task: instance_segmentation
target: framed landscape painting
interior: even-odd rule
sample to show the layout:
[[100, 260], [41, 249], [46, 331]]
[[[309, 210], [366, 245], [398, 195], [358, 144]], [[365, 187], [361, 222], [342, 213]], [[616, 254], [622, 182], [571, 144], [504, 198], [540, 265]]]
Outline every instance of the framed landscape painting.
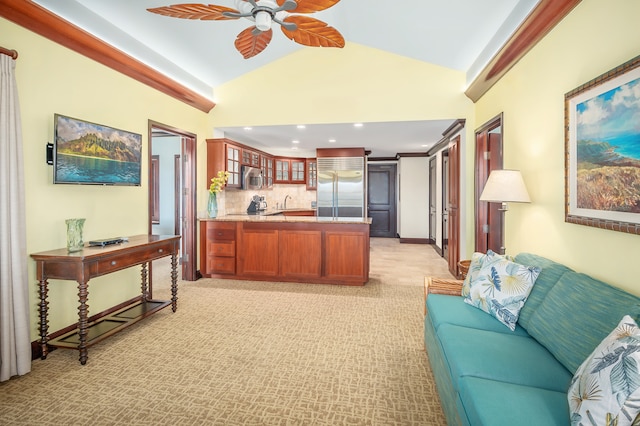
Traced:
[[565, 221], [573, 223], [636, 234], [640, 234], [640, 56], [565, 94]]

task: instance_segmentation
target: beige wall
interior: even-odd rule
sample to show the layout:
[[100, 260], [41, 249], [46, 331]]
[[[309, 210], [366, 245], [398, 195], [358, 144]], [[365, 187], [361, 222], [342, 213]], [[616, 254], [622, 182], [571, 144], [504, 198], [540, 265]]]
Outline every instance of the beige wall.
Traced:
[[[18, 50], [19, 57], [15, 66], [22, 117], [24, 161], [26, 188], [27, 253], [32, 253], [66, 246], [66, 233], [65, 218], [85, 217], [84, 240], [148, 233], [147, 183], [148, 123], [150, 119], [198, 134], [199, 147], [203, 146], [207, 127], [207, 115], [103, 66], [0, 18], [0, 45]], [[143, 146], [142, 187], [109, 187], [77, 185], [53, 185], [52, 180], [52, 167], [46, 164], [45, 144], [52, 141], [54, 112], [142, 134]], [[132, 269], [90, 281], [89, 298], [90, 313], [94, 314], [139, 294], [139, 269]], [[49, 298], [50, 303], [49, 330], [54, 331], [77, 322], [77, 285], [72, 282], [51, 280]], [[38, 297], [35, 276], [35, 263], [29, 258], [28, 265], [31, 305], [33, 309], [31, 317], [32, 339], [36, 339], [38, 320], [36, 302]], [[124, 279], [133, 282], [121, 284]]]
[[504, 111], [504, 168], [521, 169], [533, 203], [526, 205], [511, 204], [506, 223], [506, 250], [513, 254], [523, 251], [537, 253], [567, 264], [577, 270], [607, 281], [640, 295], [640, 281], [632, 267], [640, 257], [640, 236], [564, 223], [564, 94], [584, 83], [638, 55], [640, 51], [640, 27], [637, 22], [640, 11], [640, 2], [634, 0], [584, 1], [526, 56], [489, 92], [476, 104], [476, 123], [482, 123]]

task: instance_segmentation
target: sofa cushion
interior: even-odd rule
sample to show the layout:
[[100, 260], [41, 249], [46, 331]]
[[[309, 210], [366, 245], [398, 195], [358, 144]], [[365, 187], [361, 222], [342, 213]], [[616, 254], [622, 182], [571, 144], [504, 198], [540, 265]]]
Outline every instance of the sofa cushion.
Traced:
[[572, 376], [548, 351], [532, 338], [508, 333], [501, 333], [458, 326], [450, 324], [441, 324], [436, 332], [451, 374], [454, 387], [459, 393], [459, 382], [462, 377], [472, 376], [512, 383], [537, 387], [557, 391], [566, 392]]
[[476, 252], [472, 254], [470, 265], [465, 278], [463, 282], [461, 294], [463, 296], [468, 297], [471, 283], [476, 279], [480, 270], [485, 266], [504, 259], [513, 260], [512, 256], [504, 255], [500, 255], [489, 249], [486, 254], [484, 253]]
[[579, 367], [572, 381], [569, 391], [568, 400], [570, 408], [572, 424], [588, 423], [592, 424], [603, 424], [631, 425], [640, 411], [638, 403], [640, 399], [640, 329], [631, 317], [625, 316], [614, 330], [605, 338], [591, 355]]
[[460, 398], [470, 425], [510, 426], [523, 425], [538, 426], [569, 425], [568, 405], [565, 392], [544, 389], [496, 381], [475, 377], [465, 377], [460, 380]]
[[521, 310], [519, 315], [518, 322], [526, 330], [529, 326], [530, 320], [535, 311], [550, 290], [564, 273], [573, 270], [563, 265], [535, 254], [525, 253], [520, 253], [515, 257], [515, 261], [520, 264], [540, 267], [542, 270], [538, 277], [534, 286], [529, 295], [525, 304]]
[[463, 297], [435, 294], [430, 294], [427, 300], [427, 313], [436, 332], [441, 324], [450, 324], [491, 331], [527, 336], [527, 332], [521, 327], [517, 325], [513, 332], [493, 317], [488, 315], [482, 311], [465, 303]]
[[574, 374], [580, 365], [594, 350], [599, 344], [617, 325], [622, 317], [628, 313], [636, 322], [640, 313], [640, 298], [583, 274], [572, 272], [565, 272], [548, 294], [533, 314], [527, 332], [541, 343], [569, 370]]
[[501, 259], [498, 261], [490, 263], [485, 262], [480, 270], [470, 284], [469, 296], [464, 298], [465, 302], [480, 309], [493, 316], [510, 329], [515, 330], [516, 323], [520, 312], [540, 272], [540, 267], [526, 266], [505, 259]]

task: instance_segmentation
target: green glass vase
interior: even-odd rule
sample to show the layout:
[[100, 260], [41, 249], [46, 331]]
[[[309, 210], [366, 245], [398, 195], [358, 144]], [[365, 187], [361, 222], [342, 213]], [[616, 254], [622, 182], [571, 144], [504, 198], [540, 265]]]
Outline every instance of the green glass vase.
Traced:
[[215, 193], [209, 192], [207, 210], [209, 218], [216, 218], [218, 213], [217, 194]]
[[81, 251], [84, 245], [83, 238], [83, 227], [85, 220], [84, 218], [76, 218], [74, 219], [67, 219], [65, 222], [67, 226], [67, 246], [68, 252], [74, 252]]

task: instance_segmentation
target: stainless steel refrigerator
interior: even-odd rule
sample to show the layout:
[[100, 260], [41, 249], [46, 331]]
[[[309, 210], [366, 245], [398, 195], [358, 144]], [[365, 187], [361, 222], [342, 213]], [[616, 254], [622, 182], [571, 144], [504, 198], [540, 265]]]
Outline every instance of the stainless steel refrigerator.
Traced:
[[317, 157], [318, 176], [317, 195], [317, 217], [343, 218], [366, 217], [365, 202], [365, 186], [366, 166], [364, 157]]

